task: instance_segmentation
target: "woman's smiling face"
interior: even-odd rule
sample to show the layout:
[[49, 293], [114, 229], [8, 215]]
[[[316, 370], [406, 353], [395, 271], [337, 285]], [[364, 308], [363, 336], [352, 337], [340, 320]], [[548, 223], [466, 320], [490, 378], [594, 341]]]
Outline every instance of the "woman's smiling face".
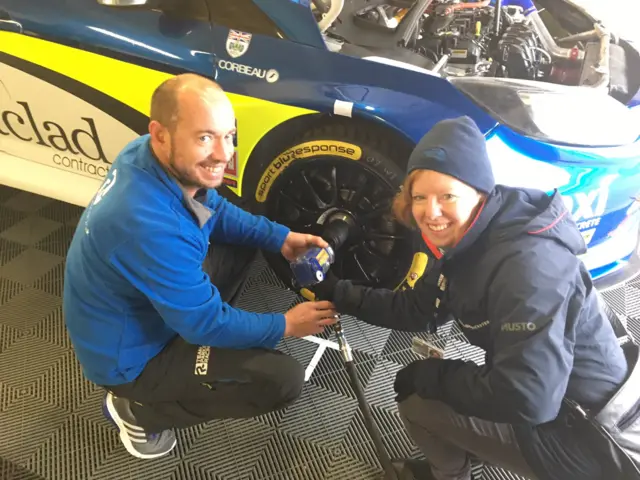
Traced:
[[429, 170], [421, 170], [416, 172], [411, 187], [411, 210], [415, 221], [421, 231], [432, 244], [439, 248], [449, 248], [455, 246], [465, 234], [474, 218], [477, 208], [483, 200], [483, 196], [473, 188], [451, 176]]

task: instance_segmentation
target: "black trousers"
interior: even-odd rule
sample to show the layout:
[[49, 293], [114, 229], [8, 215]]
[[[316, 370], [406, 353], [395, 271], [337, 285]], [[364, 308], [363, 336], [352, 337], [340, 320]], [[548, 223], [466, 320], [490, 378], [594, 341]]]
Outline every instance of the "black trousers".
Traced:
[[[149, 362], [137, 380], [127, 384], [105, 387], [115, 395], [132, 400], [132, 412], [145, 430], [156, 433], [169, 428], [185, 428], [215, 419], [253, 417], [286, 407], [295, 401], [301, 393], [304, 382], [304, 369], [301, 364], [291, 357], [278, 351], [260, 348], [244, 350], [225, 349], [190, 344], [177, 337]], [[249, 249], [224, 245], [215, 245], [211, 250], [204, 267], [225, 300], [232, 303], [233, 298], [239, 296], [248, 269], [257, 252]]]

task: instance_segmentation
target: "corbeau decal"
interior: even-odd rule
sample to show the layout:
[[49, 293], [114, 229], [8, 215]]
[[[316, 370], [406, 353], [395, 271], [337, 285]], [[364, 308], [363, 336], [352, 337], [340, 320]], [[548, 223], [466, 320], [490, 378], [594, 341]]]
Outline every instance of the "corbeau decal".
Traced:
[[347, 158], [353, 160], [360, 160], [362, 153], [361, 148], [356, 145], [344, 142], [332, 141], [312, 141], [300, 144], [282, 153], [276, 157], [266, 169], [259, 182], [256, 193], [256, 200], [260, 202], [264, 202], [273, 183], [286, 167], [290, 165], [294, 160], [318, 156], [337, 156]]
[[234, 58], [237, 58], [245, 54], [249, 47], [251, 42], [252, 34], [234, 30], [230, 30], [227, 38], [226, 45], [226, 50], [229, 55]]
[[263, 79], [270, 83], [278, 82], [279, 74], [277, 70], [273, 69], [268, 69], [268, 70], [237, 63], [226, 60], [219, 60], [218, 63], [219, 68], [229, 71], [248, 76], [253, 76], [260, 79]]

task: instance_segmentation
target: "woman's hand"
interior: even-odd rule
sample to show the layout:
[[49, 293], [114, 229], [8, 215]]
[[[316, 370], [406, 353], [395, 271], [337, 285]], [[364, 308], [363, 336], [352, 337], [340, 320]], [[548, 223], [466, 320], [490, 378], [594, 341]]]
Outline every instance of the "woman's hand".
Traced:
[[416, 360], [397, 372], [394, 384], [394, 390], [397, 395], [395, 399], [398, 403], [403, 401], [416, 392], [415, 380], [419, 373], [420, 367], [423, 364], [424, 360]]

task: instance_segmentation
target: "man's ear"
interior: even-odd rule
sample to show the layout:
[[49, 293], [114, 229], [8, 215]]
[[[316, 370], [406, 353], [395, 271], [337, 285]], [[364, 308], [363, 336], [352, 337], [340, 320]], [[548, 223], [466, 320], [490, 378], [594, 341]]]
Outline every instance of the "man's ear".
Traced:
[[149, 131], [152, 141], [156, 144], [161, 146], [165, 146], [169, 141], [169, 137], [167, 129], [161, 124], [157, 120], [152, 120], [149, 124]]

